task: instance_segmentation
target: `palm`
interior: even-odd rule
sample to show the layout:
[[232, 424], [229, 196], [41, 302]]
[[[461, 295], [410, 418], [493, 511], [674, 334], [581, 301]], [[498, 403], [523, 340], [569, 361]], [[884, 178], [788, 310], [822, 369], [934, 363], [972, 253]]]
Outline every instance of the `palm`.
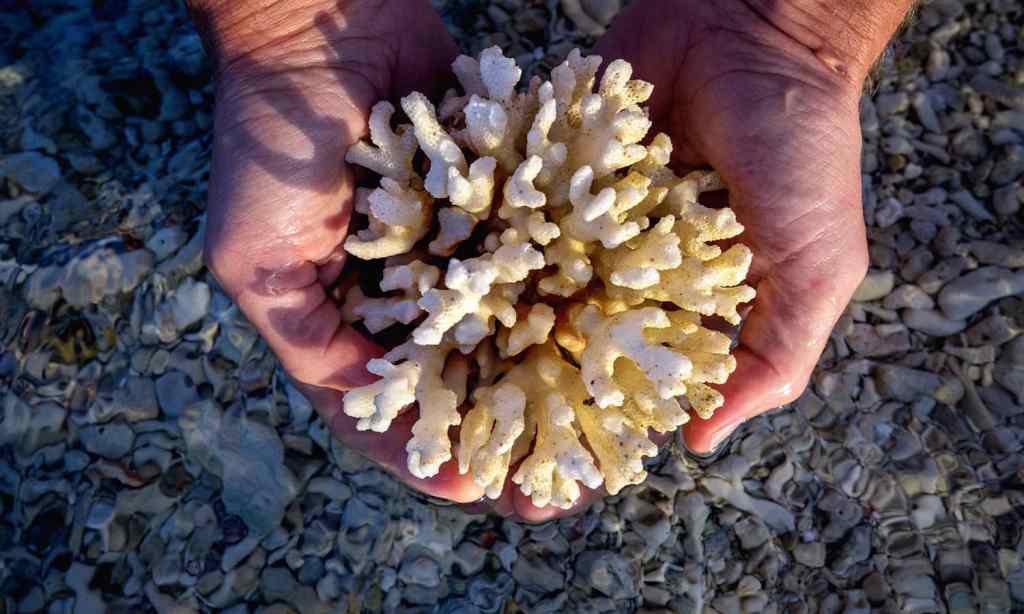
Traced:
[[608, 58], [622, 57], [633, 63], [637, 75], [656, 84], [651, 106], [656, 127], [668, 133], [676, 144], [675, 159], [680, 166], [710, 165], [720, 172], [730, 190], [729, 203], [747, 230], [741, 239], [751, 247], [755, 257], [751, 273], [759, 294], [741, 333], [737, 369], [724, 389], [727, 403], [710, 421], [694, 420], [686, 427], [686, 443], [696, 451], [710, 451], [724, 433], [740, 422], [764, 410], [792, 400], [802, 390], [834, 324], [866, 268], [866, 246], [860, 201], [858, 98], [856, 85], [830, 69], [808, 50], [740, 9], [727, 9], [728, 3], [655, 1], [635, 4], [619, 16], [597, 51]]
[[214, 156], [211, 176], [207, 260], [211, 269], [258, 329], [338, 438], [364, 453], [413, 486], [431, 494], [462, 501], [479, 499], [480, 491], [469, 480], [448, 470], [430, 481], [417, 480], [405, 470], [404, 449], [412, 416], [401, 418], [386, 435], [356, 432], [353, 421], [340, 412], [343, 391], [366, 382], [365, 362], [381, 350], [342, 322], [333, 294], [346, 257], [342, 247], [352, 210], [353, 173], [342, 160], [349, 145], [364, 136], [369, 107], [378, 100], [398, 97], [414, 89], [428, 91], [444, 81], [436, 76], [445, 74], [456, 49], [436, 16], [426, 4], [372, 3], [368, 6], [356, 2], [346, 5], [344, 19], [335, 10], [317, 13], [308, 29], [282, 43], [224, 65], [219, 83]]

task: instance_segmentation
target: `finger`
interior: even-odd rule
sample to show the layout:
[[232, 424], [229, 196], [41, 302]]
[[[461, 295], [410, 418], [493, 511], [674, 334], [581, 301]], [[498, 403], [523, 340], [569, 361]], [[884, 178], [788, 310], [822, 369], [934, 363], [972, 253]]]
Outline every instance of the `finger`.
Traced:
[[275, 352], [285, 369], [301, 382], [342, 391], [368, 383], [374, 379], [364, 368], [368, 360], [381, 354], [384, 350], [343, 322], [338, 307], [327, 294], [319, 279], [317, 266], [309, 261], [296, 265], [273, 269], [258, 268], [251, 273], [253, 278], [248, 287], [233, 297]]
[[459, 474], [457, 461], [453, 459], [443, 464], [437, 475], [424, 479], [417, 478], [408, 470], [405, 444], [411, 437], [411, 429], [418, 416], [418, 412], [414, 410], [407, 411], [396, 417], [387, 432], [361, 431], [356, 428], [356, 419], [345, 415], [342, 409], [343, 394], [335, 390], [297, 383], [298, 387], [317, 409], [335, 438], [347, 448], [357, 452], [379, 465], [404, 484], [420, 492], [460, 503], [477, 502], [483, 495], [483, 489], [476, 485], [468, 474]]

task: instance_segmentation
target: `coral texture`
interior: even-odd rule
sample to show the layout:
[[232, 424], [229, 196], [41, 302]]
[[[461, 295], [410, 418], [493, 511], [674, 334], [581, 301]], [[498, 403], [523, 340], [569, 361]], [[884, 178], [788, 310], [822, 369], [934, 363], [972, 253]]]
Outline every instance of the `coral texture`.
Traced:
[[[358, 428], [384, 432], [402, 409], [416, 402], [420, 412], [407, 446], [409, 470], [418, 477], [432, 476], [451, 458], [493, 497], [499, 496], [508, 477], [537, 505], [571, 506], [580, 495], [580, 484], [612, 493], [646, 478], [642, 460], [656, 452], [648, 431], [670, 432], [688, 420], [690, 410], [705, 419], [725, 400], [710, 384], [723, 384], [735, 367], [728, 336], [701, 326], [702, 316], [719, 316], [737, 325], [737, 305], [754, 298], [754, 289], [742, 284], [752, 259], [749, 248], [737, 242], [724, 251], [713, 242], [738, 236], [744, 230], [729, 208], [713, 209], [697, 203], [700, 193], [724, 188], [716, 173], [700, 171], [679, 177], [667, 167], [673, 145], [664, 133], [641, 145], [652, 123], [642, 107], [654, 87], [632, 77], [632, 67], [625, 61], [611, 61], [594, 93], [600, 58], [573, 51], [545, 83], [534, 77], [525, 93], [514, 90], [522, 71], [495, 46], [475, 59], [461, 55], [452, 66], [464, 92], [449, 91], [437, 108], [419, 92], [402, 98], [401, 107], [411, 124], [390, 127], [395, 108], [388, 101], [375, 104], [370, 117], [370, 142], [353, 145], [345, 159], [382, 175], [378, 189], [358, 191], [355, 210], [367, 216], [369, 225], [347, 239], [345, 249], [358, 258], [385, 260], [378, 292], [354, 287], [345, 298], [344, 317], [375, 333], [397, 324], [415, 325], [407, 341], [366, 366], [380, 380], [346, 393], [343, 412], [358, 419]], [[457, 445], [450, 438], [450, 427], [461, 425]]]

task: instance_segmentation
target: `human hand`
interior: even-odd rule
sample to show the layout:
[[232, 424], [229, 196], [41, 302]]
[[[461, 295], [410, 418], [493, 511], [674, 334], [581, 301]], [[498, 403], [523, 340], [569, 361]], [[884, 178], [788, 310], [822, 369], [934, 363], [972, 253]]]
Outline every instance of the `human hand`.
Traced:
[[711, 453], [742, 421], [797, 398], [803, 391], [833, 327], [865, 273], [868, 262], [861, 199], [859, 101], [865, 77], [909, 6], [906, 0], [876, 7], [868, 0], [833, 6], [799, 0], [771, 3], [750, 0], [653, 0], [636, 2], [618, 16], [596, 51], [608, 59], [622, 58], [632, 63], [637, 77], [656, 84], [650, 108], [655, 127], [673, 138], [675, 162], [682, 167], [710, 165], [720, 173], [729, 189], [729, 203], [746, 230], [741, 239], [755, 254], [749, 278], [759, 292], [742, 328], [735, 353], [738, 368], [721, 388], [727, 402], [709, 420], [693, 419], [683, 429], [686, 446], [696, 453]]
[[365, 136], [370, 105], [381, 99], [395, 99], [415, 89], [432, 95], [444, 81], [457, 49], [428, 2], [279, 2], [264, 6], [251, 2], [196, 0], [191, 7], [218, 69], [217, 100], [206, 240], [206, 264], [264, 338], [338, 439], [387, 469], [405, 483], [428, 494], [460, 502], [478, 500], [483, 491], [451, 461], [433, 479], [416, 479], [406, 469], [405, 450], [415, 411], [398, 418], [387, 433], [361, 432], [341, 410], [343, 391], [370, 381], [363, 365], [382, 350], [342, 322], [335, 296], [346, 254], [342, 247], [352, 211], [353, 173], [343, 159], [348, 146]]

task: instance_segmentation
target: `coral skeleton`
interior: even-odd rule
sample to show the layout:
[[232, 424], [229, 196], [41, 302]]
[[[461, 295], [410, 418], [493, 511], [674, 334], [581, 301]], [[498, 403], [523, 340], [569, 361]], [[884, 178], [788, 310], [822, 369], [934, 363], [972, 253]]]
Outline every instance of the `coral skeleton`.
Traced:
[[739, 242], [723, 250], [716, 242], [737, 237], [744, 229], [729, 208], [711, 208], [697, 202], [701, 193], [725, 188], [714, 171], [696, 171], [680, 177], [668, 167], [673, 144], [663, 133], [642, 144], [652, 124], [643, 106], [654, 87], [632, 77], [632, 67], [622, 60], [611, 62], [596, 84], [601, 58], [573, 51], [545, 82], [535, 77], [522, 92], [516, 90], [522, 71], [494, 46], [474, 58], [460, 56], [452, 66], [463, 92], [449, 91], [437, 107], [418, 92], [400, 100], [407, 122], [392, 129], [395, 107], [386, 101], [373, 106], [369, 120], [369, 141], [352, 145], [345, 158], [380, 175], [379, 188], [358, 190], [354, 209], [367, 217], [367, 227], [349, 236], [344, 249], [361, 260], [382, 260], [385, 266], [374, 289], [354, 285], [345, 298], [344, 320], [361, 323], [372, 334], [402, 324], [411, 328], [407, 341], [366, 365], [379, 380], [346, 393], [342, 408], [362, 430], [385, 431], [402, 411], [419, 411], [407, 447], [409, 472], [425, 479], [451, 459], [494, 499], [512, 482], [538, 506], [572, 507], [584, 488], [605, 488], [611, 495], [646, 478], [643, 461], [657, 452], [649, 432], [672, 432], [695, 414], [706, 420], [725, 400], [712, 385], [724, 383], [735, 368], [730, 336], [701, 325], [705, 315], [740, 324], [739, 305], [754, 299], [754, 289], [744, 284], [752, 252]]

